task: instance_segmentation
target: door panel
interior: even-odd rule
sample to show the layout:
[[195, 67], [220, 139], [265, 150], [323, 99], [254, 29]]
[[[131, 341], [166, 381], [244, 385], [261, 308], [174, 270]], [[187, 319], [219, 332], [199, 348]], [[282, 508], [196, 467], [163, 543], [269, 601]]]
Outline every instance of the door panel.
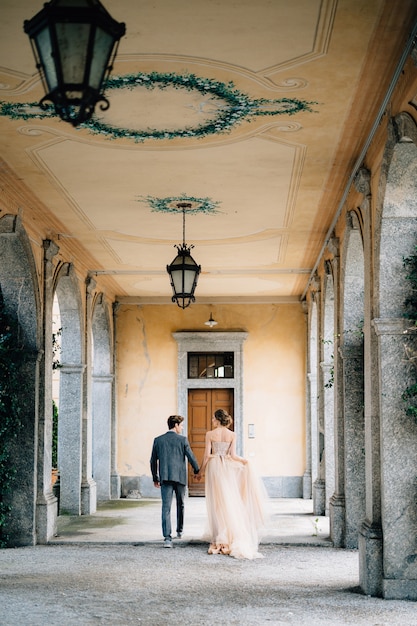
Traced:
[[[200, 466], [203, 460], [205, 445], [205, 435], [207, 431], [212, 429], [212, 417], [215, 411], [221, 408], [227, 411], [233, 418], [233, 408], [234, 402], [233, 393], [233, 389], [192, 389], [188, 391], [188, 438], [194, 454]], [[189, 472], [188, 486], [190, 496], [205, 496], [204, 480], [197, 482], [193, 476], [193, 472]], [[231, 427], [233, 431], [233, 424]]]

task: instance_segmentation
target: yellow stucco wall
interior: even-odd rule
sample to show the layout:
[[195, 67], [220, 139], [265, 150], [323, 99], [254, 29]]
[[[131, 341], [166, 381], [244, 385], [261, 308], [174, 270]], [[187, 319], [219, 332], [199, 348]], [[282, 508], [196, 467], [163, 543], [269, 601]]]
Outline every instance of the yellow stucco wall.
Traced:
[[[149, 461], [153, 438], [166, 431], [167, 416], [177, 413], [177, 344], [171, 333], [184, 330], [209, 331], [204, 324], [211, 311], [217, 322], [216, 331], [243, 330], [249, 334], [243, 345], [243, 435], [244, 455], [254, 460], [261, 476], [302, 476], [305, 469], [305, 354], [306, 338], [305, 317], [300, 304], [268, 305], [224, 305], [208, 306], [195, 304], [183, 311], [174, 305], [121, 305], [117, 312], [117, 358], [118, 470], [124, 476], [150, 476]], [[248, 439], [248, 424], [255, 424], [255, 438]]]

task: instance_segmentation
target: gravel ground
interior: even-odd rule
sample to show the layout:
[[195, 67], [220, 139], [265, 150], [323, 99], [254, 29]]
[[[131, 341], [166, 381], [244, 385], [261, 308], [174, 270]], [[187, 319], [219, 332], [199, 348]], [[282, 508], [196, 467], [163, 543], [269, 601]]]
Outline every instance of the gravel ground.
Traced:
[[46, 626], [50, 624], [86, 626], [95, 625], [124, 626], [135, 624], [160, 626], [180, 624], [198, 626], [217, 624], [227, 625], [360, 626], [417, 626], [417, 605], [413, 602], [385, 600], [363, 596], [356, 587], [358, 579], [358, 553], [353, 551], [305, 546], [295, 547], [268, 545], [260, 546], [265, 558], [254, 561], [242, 561], [219, 555], [208, 555], [206, 543], [180, 541], [171, 550], [163, 549], [161, 542], [145, 542], [127, 545], [102, 545], [83, 544], [39, 546], [0, 550], [0, 626]]

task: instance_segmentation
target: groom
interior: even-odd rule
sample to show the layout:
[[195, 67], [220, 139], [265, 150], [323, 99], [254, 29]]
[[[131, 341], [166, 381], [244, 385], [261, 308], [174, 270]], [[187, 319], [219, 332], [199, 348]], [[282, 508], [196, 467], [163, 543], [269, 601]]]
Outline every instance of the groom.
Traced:
[[172, 548], [171, 521], [171, 508], [173, 495], [175, 491], [177, 512], [177, 524], [176, 528], [177, 538], [181, 538], [183, 530], [184, 516], [184, 499], [186, 487], [186, 457], [193, 468], [195, 475], [199, 473], [199, 466], [186, 437], [182, 436], [184, 417], [174, 415], [169, 417], [167, 421], [169, 430], [164, 434], [154, 439], [150, 463], [153, 480], [155, 487], [161, 488], [162, 508], [162, 530], [164, 538], [164, 547]]

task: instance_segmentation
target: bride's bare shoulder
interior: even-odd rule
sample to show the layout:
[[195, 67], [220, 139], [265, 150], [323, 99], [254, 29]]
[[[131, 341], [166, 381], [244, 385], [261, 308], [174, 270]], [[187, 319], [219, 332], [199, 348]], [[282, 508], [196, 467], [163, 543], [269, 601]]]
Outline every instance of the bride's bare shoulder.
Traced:
[[235, 434], [233, 431], [229, 431], [228, 429], [224, 431], [221, 436], [221, 441], [228, 442], [226, 443], [231, 443], [235, 438]]

